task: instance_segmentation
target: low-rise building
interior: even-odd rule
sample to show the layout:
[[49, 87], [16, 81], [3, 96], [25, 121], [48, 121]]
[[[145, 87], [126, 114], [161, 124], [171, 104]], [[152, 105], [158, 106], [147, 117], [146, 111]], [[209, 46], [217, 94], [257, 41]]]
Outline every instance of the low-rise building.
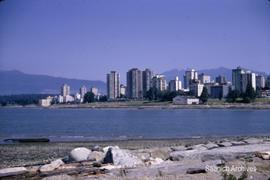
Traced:
[[195, 97], [191, 96], [175, 96], [177, 97], [173, 98], [173, 104], [176, 105], [188, 105], [195, 104], [199, 104], [199, 99]]
[[51, 96], [47, 97], [46, 99], [40, 99], [39, 101], [39, 105], [43, 107], [47, 107], [51, 105], [53, 98], [54, 97], [49, 97]]

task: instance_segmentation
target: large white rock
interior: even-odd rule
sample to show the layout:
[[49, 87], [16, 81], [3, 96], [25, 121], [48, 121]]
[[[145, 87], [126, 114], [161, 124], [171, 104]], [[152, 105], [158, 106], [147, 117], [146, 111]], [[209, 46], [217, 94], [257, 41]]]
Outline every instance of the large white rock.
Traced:
[[27, 169], [23, 167], [16, 167], [14, 168], [10, 168], [0, 169], [0, 177], [10, 176], [14, 175], [18, 175], [23, 174], [27, 172]]
[[56, 159], [58, 160], [53, 161], [49, 164], [44, 165], [40, 167], [40, 172], [45, 172], [52, 171], [56, 169], [65, 163], [60, 159]]
[[250, 138], [246, 139], [243, 141], [249, 144], [258, 144], [263, 142], [263, 139], [253, 138]]
[[142, 160], [139, 159], [126, 150], [123, 150], [118, 147], [109, 147], [103, 161], [105, 163], [111, 163], [118, 166], [119, 165], [123, 168], [135, 167], [143, 164]]
[[89, 161], [91, 159], [97, 161], [102, 161], [105, 155], [103, 152], [97, 151], [94, 151], [90, 152], [90, 153], [88, 157]]
[[89, 155], [91, 152], [90, 150], [84, 147], [81, 147], [73, 149], [70, 153], [70, 160], [75, 161], [83, 161], [88, 160]]

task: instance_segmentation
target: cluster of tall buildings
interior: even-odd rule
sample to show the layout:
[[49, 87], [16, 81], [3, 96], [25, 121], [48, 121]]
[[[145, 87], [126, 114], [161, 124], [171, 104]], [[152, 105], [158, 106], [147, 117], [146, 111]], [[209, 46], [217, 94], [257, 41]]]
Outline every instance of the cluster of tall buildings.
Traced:
[[175, 80], [170, 81], [168, 86], [166, 79], [164, 75], [158, 74], [154, 75], [153, 71], [149, 69], [144, 69], [146, 70], [142, 71], [137, 68], [131, 68], [126, 74], [126, 86], [122, 84], [120, 84], [120, 76], [118, 72], [112, 71], [111, 72], [107, 74], [107, 91], [108, 99], [111, 100], [123, 97], [125, 97], [129, 99], [142, 99], [146, 93], [151, 89], [149, 88], [155, 88], [161, 91], [167, 90], [168, 89], [171, 91], [177, 91], [181, 89], [181, 81], [178, 80], [178, 77], [175, 78]]
[[[45, 99], [40, 99], [39, 103], [40, 105], [45, 107], [50, 106], [53, 102], [54, 104], [59, 103], [83, 103], [85, 94], [87, 93], [87, 89], [85, 85], [81, 86], [80, 90], [79, 88], [79, 93], [75, 93], [74, 95], [71, 95], [70, 86], [66, 84], [62, 84], [60, 92], [61, 92], [60, 95], [53, 97], [50, 96]], [[95, 96], [97, 99], [99, 98], [98, 89], [94, 87], [93, 86], [90, 90]]]
[[223, 98], [227, 96], [230, 90], [238, 90], [241, 92], [245, 92], [249, 82], [254, 89], [263, 89], [268, 82], [270, 88], [270, 75], [265, 82], [264, 76], [260, 75], [256, 75], [255, 73], [249, 71], [245, 71], [239, 67], [232, 70], [232, 83], [227, 81], [226, 77], [221, 75], [215, 78], [215, 81], [211, 80], [211, 76], [203, 73], [199, 74], [196, 70], [192, 69], [185, 72], [183, 79], [184, 79], [184, 88], [182, 88], [182, 83], [177, 76], [167, 84], [166, 78], [163, 74], [158, 74], [154, 75], [153, 71], [146, 69], [142, 71], [137, 68], [133, 68], [129, 70], [126, 74], [126, 85], [120, 83], [120, 74], [115, 71], [111, 71], [107, 76], [107, 94], [109, 100], [114, 100], [123, 97], [130, 99], [142, 99], [146, 93], [150, 88], [154, 88], [160, 91], [177, 91], [181, 90], [185, 92], [189, 92], [196, 97], [200, 97], [205, 86], [211, 98]]

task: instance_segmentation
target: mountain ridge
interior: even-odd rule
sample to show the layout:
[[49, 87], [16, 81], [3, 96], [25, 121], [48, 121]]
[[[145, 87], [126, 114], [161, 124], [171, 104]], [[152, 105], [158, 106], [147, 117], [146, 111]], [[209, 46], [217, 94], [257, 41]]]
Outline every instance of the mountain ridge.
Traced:
[[79, 92], [79, 88], [84, 84], [88, 90], [92, 87], [97, 87], [101, 93], [106, 93], [106, 86], [105, 82], [98, 80], [84, 80], [71, 78], [57, 77], [52, 76], [48, 75], [37, 75], [24, 73], [20, 71], [16, 70], [12, 70], [6, 71], [0, 70], [0, 95], [23, 94], [60, 94], [60, 87], [65, 83], [70, 85], [72, 95], [73, 93]]

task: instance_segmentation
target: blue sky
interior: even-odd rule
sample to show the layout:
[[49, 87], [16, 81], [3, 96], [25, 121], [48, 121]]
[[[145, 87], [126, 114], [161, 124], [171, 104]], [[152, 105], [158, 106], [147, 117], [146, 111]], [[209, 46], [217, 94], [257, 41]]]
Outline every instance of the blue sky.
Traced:
[[187, 68], [203, 69], [208, 68], [225, 67], [232, 68], [240, 65], [246, 68], [263, 71], [270, 73], [270, 2], [266, 0], [180, 0], [55, 0], [6, 0], [0, 3], [0, 69], [5, 70], [15, 69], [34, 74], [46, 74], [56, 76], [78, 78], [93, 80], [105, 80], [105, 74], [111, 70], [120, 71], [121, 78], [125, 79], [126, 71], [131, 68], [136, 67], [141, 69], [150, 68], [157, 74], [174, 68], [180, 69]]

